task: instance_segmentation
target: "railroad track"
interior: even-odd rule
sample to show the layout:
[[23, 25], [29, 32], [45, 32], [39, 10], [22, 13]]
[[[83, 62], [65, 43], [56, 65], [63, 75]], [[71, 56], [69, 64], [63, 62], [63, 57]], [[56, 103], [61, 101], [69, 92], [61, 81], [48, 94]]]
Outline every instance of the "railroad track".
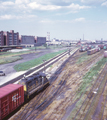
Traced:
[[[98, 78], [96, 80], [94, 84], [91, 89], [86, 98], [82, 104], [80, 108], [76, 114], [74, 118], [74, 120], [78, 120], [76, 119], [81, 120], [86, 120], [84, 119], [88, 120], [87, 117], [88, 113], [89, 114], [90, 107], [91, 107], [94, 100], [95, 100], [97, 93], [96, 95], [97, 91], [98, 91], [97, 88], [99, 89], [100, 88], [105, 77], [106, 75], [107, 77], [107, 70], [106, 72], [107, 67], [107, 63], [103, 70], [100, 74]], [[85, 113], [85, 118], [83, 114]], [[81, 112], [81, 111], [83, 111], [82, 115]], [[91, 103], [90, 105], [88, 104]], [[96, 93], [94, 93], [95, 91]], [[105, 86], [104, 87], [105, 89]]]
[[[76, 120], [80, 120], [80, 119], [83, 120], [82, 116], [83, 117], [83, 114], [85, 114], [85, 112], [83, 113], [84, 110], [87, 109], [87, 107], [88, 105], [85, 106], [82, 110], [82, 105], [79, 110], [77, 109], [75, 110], [77, 112], [75, 116], [74, 119], [76, 119]], [[82, 94], [79, 99], [76, 101], [76, 104], [82, 98]], [[86, 100], [87, 104], [89, 103], [90, 101], [87, 101], [88, 98], [89, 97], [89, 95], [87, 96]], [[105, 99], [104, 99], [105, 101], [104, 101], [104, 104], [106, 106], [106, 101], [107, 100], [105, 95]], [[107, 107], [103, 109], [103, 112], [105, 112], [107, 110]], [[99, 87], [97, 85], [99, 85], [97, 84], [96, 86], [94, 86], [94, 89]], [[85, 102], [85, 99], [83, 103], [80, 104], [86, 104]], [[85, 91], [91, 86], [88, 86]], [[103, 73], [104, 71], [102, 71], [102, 74], [104, 74], [104, 73]], [[99, 83], [99, 81], [96, 80], [96, 82], [98, 82]], [[86, 120], [90, 120], [91, 118], [90, 119], [86, 119]], [[94, 84], [92, 83], [93, 81], [91, 82], [91, 84]], [[97, 120], [101, 120], [101, 119], [97, 119]], [[106, 71], [106, 68], [105, 68], [105, 71]], [[102, 83], [101, 81], [100, 83]], [[104, 94], [106, 94], [105, 92]], [[72, 102], [72, 104], [74, 103]], [[107, 90], [107, 87], [106, 90]], [[93, 89], [91, 90], [92, 91]], [[83, 114], [80, 113], [83, 113]], [[74, 113], [73, 114], [74, 115]], [[88, 114], [89, 115], [89, 113]], [[73, 117], [72, 118], [73, 119]], [[106, 73], [105, 74], [106, 74]], [[100, 77], [101, 78], [101, 77]], [[105, 86], [104, 86], [105, 87]], [[106, 99], [106, 100], [105, 99]], [[80, 106], [80, 105], [79, 105]], [[86, 107], [86, 108], [85, 107]], [[72, 110], [71, 111], [72, 111]], [[78, 111], [78, 112], [77, 111]], [[80, 115], [80, 116], [79, 115]], [[91, 116], [91, 115], [90, 115]], [[103, 115], [102, 115], [103, 116]], [[78, 116], [79, 116], [79, 117]], [[96, 120], [96, 119], [95, 119]]]
[[[55, 114], [53, 113], [47, 118], [46, 119], [49, 119], [51, 117], [51, 119], [57, 119], [56, 117], [53, 116]], [[65, 85], [62, 90], [60, 91], [61, 92], [60, 94], [65, 91], [63, 89], [69, 87]], [[72, 93], [72, 99], [76, 94], [73, 95]], [[58, 119], [60, 119], [62, 116], [59, 116], [59, 118]], [[62, 106], [63, 103], [61, 102], [61, 104], [59, 106], [61, 105]], [[58, 108], [56, 108], [56, 112], [58, 110]], [[68, 74], [68, 77], [71, 73]], [[54, 98], [57, 98], [54, 96]], [[62, 107], [64, 111], [64, 108]], [[64, 104], [64, 106], [66, 105]], [[65, 107], [65, 108], [67, 108]], [[68, 78], [67, 78], [68, 79]], [[66, 91], [66, 90], [65, 90]], [[69, 99], [68, 100], [69, 100]], [[67, 100], [66, 101], [67, 101]], [[61, 109], [60, 109], [61, 110]], [[53, 117], [52, 116], [53, 116]]]
[[[60, 73], [61, 73], [64, 66], [68, 61], [66, 61], [53, 76], [51, 81], [49, 82], [53, 85], [49, 86], [47, 91], [47, 88], [46, 91], [42, 91], [44, 92], [39, 94], [40, 98], [36, 96], [35, 103], [38, 103], [34, 105], [34, 103], [33, 103], [28, 110], [24, 109], [21, 113], [23, 117], [20, 118], [20, 120], [24, 119], [25, 120], [30, 119], [32, 120], [37, 119], [38, 116], [41, 117], [38, 115], [42, 114], [42, 113], [46, 107], [47, 108], [59, 95], [59, 94], [61, 95], [62, 94], [67, 90], [65, 89], [69, 89], [69, 86], [72, 86], [76, 80], [76, 78], [74, 77], [71, 84], [70, 85], [66, 85], [67, 79], [68, 81], [70, 74], [71, 76], [71, 72], [70, 69], [66, 75], [65, 77], [64, 75], [63, 81], [59, 83], [61, 85], [56, 85], [58, 86], [54, 88], [51, 86], [53, 86], [56, 78], [58, 78], [59, 74]], [[64, 115], [66, 111], [65, 110], [67, 109], [67, 105], [69, 105], [69, 103], [71, 100], [73, 105], [73, 103], [76, 99], [76, 92], [75, 93], [71, 92], [70, 96], [68, 99], [67, 97], [65, 101], [64, 101], [60, 103], [59, 107], [58, 107], [54, 110], [59, 111], [64, 111], [63, 113]], [[46, 118], [52, 120], [53, 118], [53, 120], [57, 119], [61, 119], [63, 116], [60, 114], [59, 116], [56, 111], [56, 116], [58, 117], [55, 117], [55, 112], [53, 112]], [[87, 66], [80, 71], [87, 70], [87, 67], [89, 67], [89, 65], [93, 64], [93, 60], [97, 58], [96, 57], [98, 58], [101, 53], [100, 53], [95, 56], [91, 58], [94, 58], [90, 60], [85, 64], [83, 64]], [[43, 102], [37, 102], [44, 98], [44, 94], [45, 94], [47, 98], [42, 101]], [[73, 74], [74, 74], [78, 71], [74, 71]], [[21, 116], [19, 113], [18, 116]], [[75, 61], [75, 57], [73, 60]], [[28, 112], [29, 110], [30, 110], [30, 111], [31, 112]], [[95, 64], [97, 62], [96, 60]], [[87, 86], [86, 90], [88, 88]], [[32, 110], [29, 109], [32, 108], [34, 109], [30, 109]], [[26, 114], [25, 111], [27, 111]], [[77, 86], [79, 85], [78, 83]], [[76, 91], [76, 89], [74, 90]], [[14, 119], [16, 119], [15, 117]], [[66, 101], [66, 104], [65, 102]], [[105, 104], [106, 106], [106, 103]], [[33, 106], [35, 107], [32, 107]]]
[[[68, 99], [67, 97], [64, 101], [59, 104], [59, 107], [56, 108], [55, 111], [61, 111], [62, 112], [59, 116], [58, 114], [58, 118], [56, 117], [57, 115], [55, 117], [54, 112], [49, 116], [53, 119], [51, 120], [57, 119], [61, 119], [62, 117], [62, 113], [65, 114], [66, 112], [67, 106], [70, 104], [67, 104], [71, 101], [73, 101], [72, 104], [74, 101], [74, 99], [76, 99], [76, 95], [78, 94], [74, 93], [71, 93]], [[71, 78], [73, 79], [72, 82], [69, 86], [65, 86], [66, 87], [68, 87], [68, 89], [70, 85], [71, 87], [73, 85], [76, 80], [75, 78]], [[83, 67], [83, 70], [87, 68], [88, 66], [88, 65], [92, 64], [92, 59], [87, 65], [84, 69]], [[76, 73], [76, 72], [77, 71], [73, 72]], [[79, 85], [80, 84], [76, 85], [79, 86]], [[62, 92], [64, 92], [63, 90]], [[98, 54], [98, 56], [99, 56], [99, 55]], [[88, 87], [87, 86], [87, 88], [88, 88]], [[76, 92], [76, 89], [75, 90]], [[66, 91], [66, 90], [65, 89], [65, 91]], [[65, 101], [66, 101], [66, 102], [65, 103]], [[76, 102], [77, 102], [78, 101], [76, 101]], [[72, 108], [73, 110], [73, 107]], [[52, 118], [52, 116], [53, 116], [53, 117]]]
[[[51, 104], [51, 103], [55, 98], [55, 96], [59, 94], [63, 88], [62, 86], [64, 86], [65, 82], [65, 80], [70, 76], [66, 76], [64, 80], [61, 80], [61, 81], [58, 86], [57, 86], [55, 90], [54, 89], [50, 92], [52, 93], [48, 95], [50, 96], [47, 95], [46, 99], [44, 99], [43, 102], [40, 102], [42, 98], [43, 100], [43, 96], [47, 94], [46, 91], [47, 93], [47, 89], [50, 89], [54, 86], [52, 85], [49, 87], [51, 88], [46, 88], [46, 90], [45, 90], [37, 96], [27, 104], [24, 108], [25, 109], [20, 110], [20, 113], [16, 114], [15, 117], [11, 118], [11, 120], [13, 119], [14, 120], [14, 119], [17, 120], [21, 120], [32, 119], [32, 120], [36, 118], [45, 108]], [[61, 68], [57, 70], [55, 74], [56, 74], [56, 78], [59, 73], [60, 72], [61, 72], [64, 65], [64, 63], [65, 65], [67, 61], [65, 61], [61, 67]], [[51, 83], [54, 81], [54, 76], [53, 79], [51, 77]]]

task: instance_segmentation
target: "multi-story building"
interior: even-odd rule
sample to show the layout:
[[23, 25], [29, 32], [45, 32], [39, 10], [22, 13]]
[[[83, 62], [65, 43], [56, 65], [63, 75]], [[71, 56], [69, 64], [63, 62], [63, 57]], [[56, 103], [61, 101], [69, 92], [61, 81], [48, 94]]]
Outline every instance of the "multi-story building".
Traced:
[[14, 30], [9, 31], [11, 32], [6, 31], [5, 33], [5, 31], [1, 31], [0, 34], [0, 46], [8, 46], [15, 45], [19, 45], [19, 33], [17, 32], [18, 33], [14, 33]]
[[0, 46], [4, 46], [4, 40], [3, 31], [0, 31]]

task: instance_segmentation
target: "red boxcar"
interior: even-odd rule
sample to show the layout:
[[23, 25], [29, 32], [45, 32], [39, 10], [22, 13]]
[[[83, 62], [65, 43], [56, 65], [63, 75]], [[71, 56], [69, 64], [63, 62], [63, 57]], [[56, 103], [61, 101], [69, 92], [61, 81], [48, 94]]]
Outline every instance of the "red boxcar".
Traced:
[[5, 86], [1, 88], [0, 89], [0, 120], [7, 116], [9, 114], [21, 105], [24, 101], [24, 92], [23, 85], [15, 84], [10, 84]]

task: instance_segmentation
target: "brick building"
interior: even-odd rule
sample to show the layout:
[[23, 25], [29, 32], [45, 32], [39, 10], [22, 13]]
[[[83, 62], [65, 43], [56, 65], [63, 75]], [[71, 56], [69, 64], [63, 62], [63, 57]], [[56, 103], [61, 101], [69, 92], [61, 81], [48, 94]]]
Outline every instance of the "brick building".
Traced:
[[5, 31], [7, 32], [3, 31], [0, 31], [0, 46], [6, 46], [15, 45], [19, 45], [19, 33], [17, 32], [18, 33], [14, 33], [14, 30], [9, 31], [11, 32]]
[[4, 46], [4, 40], [3, 31], [0, 31], [0, 46]]

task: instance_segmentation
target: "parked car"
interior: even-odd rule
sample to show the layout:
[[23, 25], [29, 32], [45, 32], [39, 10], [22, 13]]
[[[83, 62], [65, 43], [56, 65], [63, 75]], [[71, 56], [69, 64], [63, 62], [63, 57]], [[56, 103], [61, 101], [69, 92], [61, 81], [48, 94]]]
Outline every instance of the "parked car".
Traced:
[[0, 76], [5, 76], [5, 73], [2, 71], [0, 71]]

